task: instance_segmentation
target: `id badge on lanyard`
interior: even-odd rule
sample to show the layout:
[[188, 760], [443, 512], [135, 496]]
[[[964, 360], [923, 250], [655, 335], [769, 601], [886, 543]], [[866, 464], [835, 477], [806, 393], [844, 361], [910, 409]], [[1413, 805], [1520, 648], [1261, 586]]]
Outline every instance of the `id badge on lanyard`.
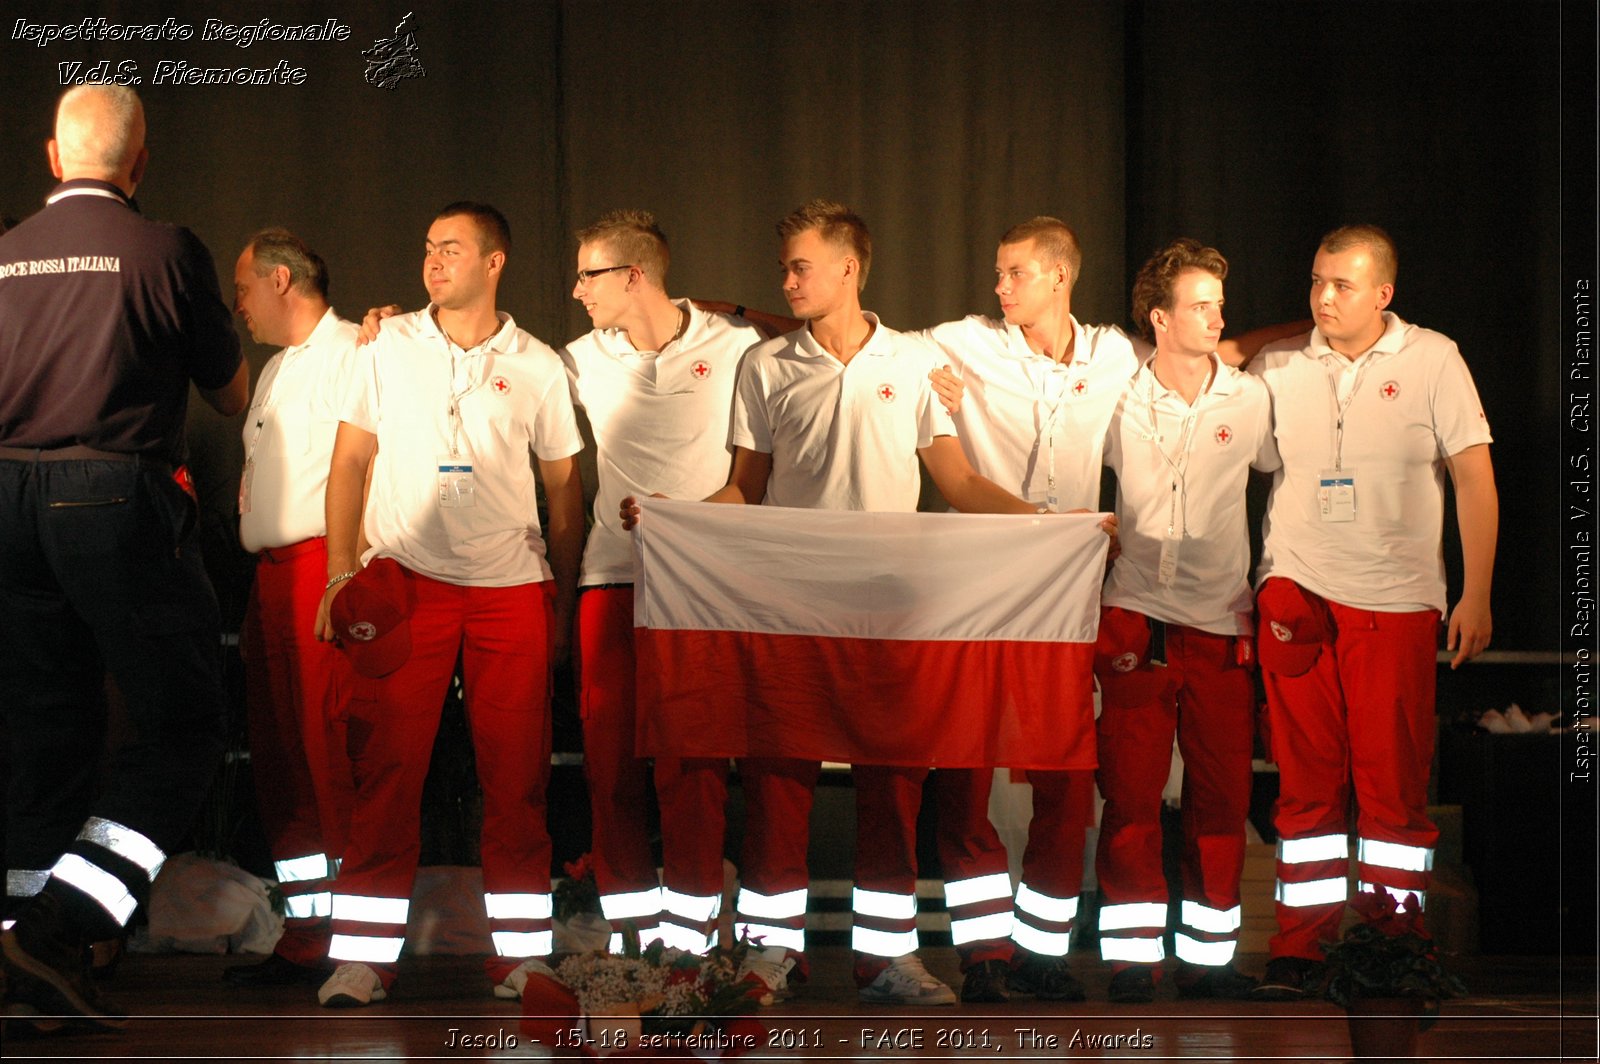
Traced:
[[1322, 470], [1319, 475], [1317, 500], [1319, 516], [1324, 523], [1353, 522], [1356, 514], [1355, 471], [1350, 469]]
[[475, 507], [475, 483], [472, 459], [458, 456], [444, 455], [437, 459], [438, 505], [447, 509]]

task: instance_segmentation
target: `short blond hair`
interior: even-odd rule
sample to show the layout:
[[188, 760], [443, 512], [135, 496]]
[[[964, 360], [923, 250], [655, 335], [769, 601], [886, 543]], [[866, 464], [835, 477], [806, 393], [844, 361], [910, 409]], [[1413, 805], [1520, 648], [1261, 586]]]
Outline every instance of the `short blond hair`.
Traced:
[[1065, 223], [1051, 216], [1037, 216], [1007, 230], [1000, 239], [1001, 246], [1020, 244], [1032, 239], [1040, 264], [1047, 268], [1060, 264], [1067, 265], [1069, 274], [1068, 291], [1075, 285], [1081, 268], [1082, 254], [1076, 235]]
[[670, 251], [666, 237], [652, 212], [634, 209], [618, 209], [606, 213], [591, 225], [578, 231], [576, 237], [579, 246], [601, 242], [620, 258], [619, 264], [636, 265], [648, 279], [659, 287], [665, 288], [665, 280], [670, 264]]
[[838, 203], [818, 198], [809, 201], [780, 220], [776, 227], [780, 239], [786, 240], [810, 230], [816, 230], [825, 241], [854, 255], [859, 264], [858, 279], [858, 291], [864, 290], [871, 263], [872, 245], [870, 234], [864, 220], [850, 209]]
[[1369, 251], [1380, 284], [1395, 284], [1398, 267], [1398, 254], [1393, 240], [1385, 230], [1375, 225], [1363, 223], [1339, 227], [1324, 236], [1319, 245], [1321, 249], [1334, 253], [1338, 253], [1362, 246]]

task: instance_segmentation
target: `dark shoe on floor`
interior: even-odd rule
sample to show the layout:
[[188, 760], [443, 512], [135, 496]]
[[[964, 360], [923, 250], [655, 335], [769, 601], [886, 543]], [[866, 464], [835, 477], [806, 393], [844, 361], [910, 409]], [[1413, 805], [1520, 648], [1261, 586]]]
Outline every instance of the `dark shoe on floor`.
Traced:
[[29, 904], [12, 929], [0, 936], [0, 959], [6, 975], [5, 998], [7, 1006], [19, 1006], [18, 1012], [32, 1011], [42, 1017], [80, 1018], [93, 1026], [112, 1028], [120, 1027], [126, 1018], [115, 1013], [93, 984], [85, 964], [81, 933], [65, 919], [57, 899], [51, 894], [40, 894]]
[[1216, 999], [1243, 1000], [1253, 998], [1258, 984], [1257, 980], [1238, 971], [1230, 964], [1219, 966], [1181, 965], [1174, 979], [1179, 999]]
[[1153, 1002], [1155, 995], [1155, 979], [1153, 969], [1147, 965], [1134, 965], [1115, 973], [1111, 979], [1108, 992], [1108, 1000], [1115, 1004], [1140, 1004]]
[[1008, 978], [1010, 967], [1007, 961], [999, 960], [986, 960], [978, 963], [964, 972], [960, 992], [960, 1000], [964, 1003], [1004, 1003], [1009, 1001]]
[[101, 981], [109, 980], [113, 977], [125, 954], [125, 939], [120, 937], [90, 943], [86, 948], [88, 969], [92, 977]]
[[1083, 986], [1071, 971], [1066, 957], [1056, 957], [1027, 953], [1020, 964], [1013, 967], [1008, 978], [1009, 987], [1018, 993], [1031, 994], [1039, 1000], [1071, 1002], [1083, 1002], [1087, 996]]
[[223, 970], [222, 980], [233, 987], [248, 988], [300, 985], [321, 985], [332, 972], [324, 966], [304, 965], [291, 961], [279, 954], [273, 953], [263, 962], [235, 965]]
[[1269, 960], [1264, 977], [1252, 995], [1253, 1000], [1270, 1001], [1290, 1001], [1320, 994], [1325, 975], [1325, 966], [1322, 962], [1300, 957], [1277, 957]]

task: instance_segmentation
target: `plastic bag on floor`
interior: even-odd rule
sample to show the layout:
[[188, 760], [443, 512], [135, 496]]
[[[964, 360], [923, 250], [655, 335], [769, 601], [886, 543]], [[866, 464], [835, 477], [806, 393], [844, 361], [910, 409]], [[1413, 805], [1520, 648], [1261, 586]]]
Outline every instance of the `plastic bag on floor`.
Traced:
[[152, 887], [148, 911], [148, 925], [133, 936], [128, 947], [135, 952], [244, 953], [270, 953], [281, 934], [284, 919], [272, 909], [266, 882], [235, 865], [189, 853], [174, 856], [166, 862]]

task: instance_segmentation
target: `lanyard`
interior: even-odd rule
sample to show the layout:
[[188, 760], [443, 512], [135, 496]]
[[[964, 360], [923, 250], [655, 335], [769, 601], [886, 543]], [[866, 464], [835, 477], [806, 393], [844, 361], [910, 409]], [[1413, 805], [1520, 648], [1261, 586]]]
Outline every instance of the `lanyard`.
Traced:
[[451, 368], [451, 390], [448, 402], [448, 412], [451, 428], [450, 453], [452, 457], [461, 457], [460, 441], [463, 425], [460, 404], [462, 399], [481, 384], [485, 375], [487, 364], [486, 352], [498, 331], [469, 351], [460, 348], [441, 332], [447, 347]]
[[257, 394], [265, 396], [259, 408], [255, 413], [254, 430], [245, 449], [245, 457], [247, 464], [252, 460], [265, 424], [278, 400], [279, 394], [276, 386], [292, 354], [298, 354], [298, 348], [291, 348], [284, 351], [270, 378], [257, 382]]
[[[1356, 373], [1354, 381], [1348, 395], [1341, 401], [1338, 396], [1337, 380], [1342, 374], [1342, 369], [1336, 368], [1329, 372], [1328, 377], [1334, 422], [1332, 447], [1333, 453], [1333, 470], [1338, 471], [1342, 470], [1342, 448], [1344, 437], [1345, 415], [1360, 388], [1367, 370], [1371, 366], [1372, 357], [1370, 353], [1364, 358]], [[1328, 356], [1342, 360], [1341, 355]]]
[[1176, 462], [1161, 446], [1161, 436], [1155, 398], [1156, 375], [1151, 370], [1147, 396], [1151, 432], [1150, 439], [1156, 452], [1173, 474], [1169, 499], [1169, 516], [1167, 534], [1169, 538], [1177, 535], [1180, 528], [1186, 531], [1186, 472], [1200, 415], [1193, 408], [1184, 416]]
[[[1041, 420], [1040, 435], [1048, 454], [1047, 465], [1047, 505], [1050, 510], [1060, 512], [1060, 502], [1057, 490], [1056, 457], [1054, 438], [1059, 417], [1069, 386], [1064, 374], [1058, 374], [1052, 369], [1048, 370], [1040, 388], [1040, 394], [1045, 397], [1043, 401], [1049, 404], [1045, 417]], [[1051, 379], [1059, 377], [1060, 389], [1053, 402], [1047, 398]]]

